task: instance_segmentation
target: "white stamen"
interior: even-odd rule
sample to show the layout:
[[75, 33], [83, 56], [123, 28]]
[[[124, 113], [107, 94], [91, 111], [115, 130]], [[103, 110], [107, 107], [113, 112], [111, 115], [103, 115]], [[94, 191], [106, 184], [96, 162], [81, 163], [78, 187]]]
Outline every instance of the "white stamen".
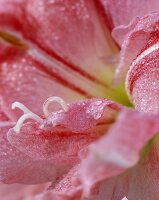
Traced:
[[14, 128], [13, 128], [16, 133], [19, 133], [22, 125], [23, 124], [25, 120], [30, 119], [34, 119], [35, 121], [42, 122], [42, 119], [40, 117], [33, 113], [29, 113], [22, 115], [17, 122], [17, 123]]
[[14, 127], [15, 128], [13, 128], [16, 133], [19, 133], [23, 123], [24, 123], [25, 120], [30, 119], [34, 119], [36, 121], [41, 123], [43, 120], [42, 118], [41, 118], [37, 115], [31, 112], [29, 109], [19, 102], [14, 102], [12, 105], [12, 109], [18, 108], [24, 112], [24, 113], [19, 119]]
[[[12, 109], [18, 108], [24, 112], [24, 113], [18, 120], [16, 124], [13, 128], [16, 133], [19, 133], [23, 123], [24, 123], [25, 120], [29, 119], [33, 119], [38, 122], [42, 123], [43, 119], [39, 117], [39, 116], [32, 112], [25, 106], [22, 103], [18, 102], [14, 102], [12, 105]], [[55, 102], [59, 103], [65, 112], [69, 111], [68, 110], [68, 107], [64, 100], [63, 99], [59, 97], [54, 96], [49, 98], [44, 102], [43, 107], [43, 111], [45, 116], [48, 117], [46, 116], [50, 115], [50, 113], [48, 109], [49, 105], [53, 102]], [[45, 125], [41, 125], [40, 128], [43, 128], [44, 126]]]
[[12, 102], [12, 107], [11, 108], [13, 109], [18, 108], [24, 112], [25, 114], [28, 113], [32, 113], [28, 108], [21, 103], [19, 102], [14, 102], [13, 104]]
[[48, 109], [49, 105], [54, 102], [55, 102], [59, 103], [64, 111], [67, 112], [68, 111], [68, 107], [66, 103], [62, 98], [55, 96], [49, 98], [44, 102], [43, 106], [43, 110], [44, 114], [46, 117], [50, 115], [50, 113]]

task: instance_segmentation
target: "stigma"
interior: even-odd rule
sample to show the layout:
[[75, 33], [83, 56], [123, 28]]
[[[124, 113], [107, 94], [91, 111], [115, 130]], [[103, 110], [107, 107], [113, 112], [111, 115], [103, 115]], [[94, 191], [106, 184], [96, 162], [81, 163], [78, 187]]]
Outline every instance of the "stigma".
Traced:
[[[13, 103], [11, 108], [14, 109], [18, 108], [19, 109], [22, 111], [23, 111], [23, 115], [19, 118], [17, 122], [13, 128], [16, 134], [17, 132], [17, 135], [20, 131], [23, 124], [26, 120], [30, 119], [34, 120], [40, 124], [40, 128], [41, 128], [45, 127], [42, 125], [44, 120], [36, 114], [34, 113], [26, 107], [26, 106], [19, 102], [15, 102]], [[44, 102], [43, 107], [43, 112], [46, 119], [52, 112], [49, 112], [49, 109], [48, 109], [51, 103], [55, 102], [59, 103], [63, 110], [66, 112], [68, 111], [68, 106], [62, 98], [55, 96], [51, 97], [50, 97]]]

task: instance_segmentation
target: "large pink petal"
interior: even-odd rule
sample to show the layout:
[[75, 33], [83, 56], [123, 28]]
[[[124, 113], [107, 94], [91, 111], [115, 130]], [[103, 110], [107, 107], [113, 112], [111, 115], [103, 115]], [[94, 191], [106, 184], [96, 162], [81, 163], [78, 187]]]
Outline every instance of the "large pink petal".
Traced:
[[[21, 3], [13, 2], [8, 1], [3, 1], [4, 6], [8, 9], [0, 11], [1, 18], [5, 19], [5, 23], [0, 21], [0, 37], [6, 41], [9, 41], [17, 49], [9, 52], [7, 57], [2, 56], [2, 73], [2, 89], [1, 93], [3, 97], [3, 106], [8, 116], [15, 119], [9, 107], [13, 101], [19, 101], [33, 109], [33, 111], [40, 115], [41, 106], [44, 99], [52, 95], [60, 96], [69, 102], [75, 99], [98, 96], [99, 97], [105, 97], [119, 100], [119, 95], [117, 91], [106, 84], [108, 78], [110, 83], [112, 79], [112, 66], [110, 72], [107, 68], [105, 62], [107, 56], [109, 57], [112, 51], [108, 51], [109, 47], [107, 39], [107, 32], [102, 24], [101, 18], [93, 2], [92, 3], [82, 0], [78, 3], [78, 7], [76, 1], [68, 1], [64, 6], [60, 0], [56, 2], [46, 1], [21, 1]], [[11, 78], [6, 80], [6, 73]], [[59, 38], [51, 36], [57, 34]], [[28, 89], [26, 84], [30, 83]], [[85, 14], [89, 16], [84, 18]], [[65, 17], [56, 17], [61, 15]], [[62, 11], [63, 6], [66, 8]], [[32, 93], [35, 93], [34, 98]]]
[[157, 0], [148, 1], [142, 0], [141, 1], [135, 0], [117, 0], [119, 1], [113, 0], [100, 0], [101, 4], [104, 6], [105, 10], [105, 14], [108, 21], [112, 28], [119, 25], [126, 25], [135, 17], [139, 16], [143, 16], [153, 11], [158, 11], [159, 9], [159, 5]]
[[65, 65], [50, 59], [51, 57], [47, 58], [45, 55], [37, 53], [36, 49], [20, 49], [12, 48], [1, 43], [3, 49], [0, 54], [0, 62], [1, 66], [0, 77], [1, 75], [0, 83], [1, 85], [0, 94], [2, 97], [2, 103], [4, 111], [8, 116], [14, 120], [18, 117], [20, 113], [13, 113], [11, 109], [11, 105], [14, 101], [18, 101], [22, 103], [33, 111], [37, 114], [41, 115], [43, 102], [50, 96], [59, 96], [63, 98], [66, 102], [70, 102], [81, 98], [95, 96], [101, 96], [105, 95], [112, 96], [117, 98], [118, 96], [115, 91], [104, 86], [96, 83], [76, 74], [73, 74], [62, 67]]
[[108, 132], [107, 135], [105, 135], [98, 141], [91, 145], [89, 149], [88, 155], [84, 154], [81, 169], [82, 179], [84, 186], [85, 191], [89, 193], [89, 189], [96, 183], [100, 180], [103, 180], [119, 174], [123, 172], [129, 168], [135, 165], [139, 159], [141, 150], [146, 143], [157, 133], [159, 129], [159, 125], [158, 120], [156, 116], [151, 116], [139, 113], [135, 111], [129, 110], [124, 109], [119, 115], [118, 119]]
[[[41, 0], [37, 0], [33, 1], [29, 0], [25, 8], [25, 22], [23, 26], [24, 30], [24, 35], [34, 41], [54, 57], [61, 60], [65, 60], [69, 64], [69, 63], [74, 65], [68, 65], [73, 70], [84, 73], [89, 75], [105, 82], [106, 77], [108, 78], [105, 64], [101, 58], [112, 55], [115, 50], [113, 43], [107, 28], [104, 24], [96, 6], [93, 1], [85, 0], [81, 0], [77, 2], [76, 0], [67, 0], [65, 1], [57, 0], [53, 2], [49, 0], [45, 1]], [[32, 27], [32, 32], [28, 32], [28, 26]]]
[[93, 99], [78, 102], [70, 104], [69, 108], [67, 112], [61, 110], [57, 112], [53, 113], [47, 118], [43, 121], [44, 128], [40, 128], [39, 123], [35, 122], [28, 122], [23, 125], [21, 129], [19, 134], [16, 134], [12, 128], [8, 133], [8, 138], [11, 144], [33, 158], [40, 159], [48, 160], [48, 159], [53, 161], [55, 165], [58, 164], [62, 165], [67, 164], [71, 164], [79, 162], [78, 152], [83, 149], [89, 144], [99, 138], [102, 134], [106, 132], [108, 125], [112, 123], [114, 120], [118, 110], [119, 110], [119, 106], [112, 102], [105, 99]]
[[1, 88], [0, 91], [0, 95], [2, 96], [2, 100], [3, 110], [9, 117], [13, 119], [17, 119], [21, 112], [13, 112], [11, 109], [11, 104], [16, 101], [18, 101], [22, 103], [28, 107], [34, 112], [41, 115], [42, 113], [42, 107], [43, 103], [48, 97], [57, 95], [62, 97], [68, 102], [82, 97], [82, 95], [77, 92], [73, 88], [67, 87], [67, 83], [63, 82], [56, 74], [55, 72], [50, 73], [45, 72], [45, 66], [41, 67], [41, 65], [39, 64], [29, 56], [29, 52], [18, 50], [14, 48], [10, 48], [4, 45], [1, 46], [4, 47], [3, 51], [0, 55], [1, 62], [0, 81]]
[[[73, 73], [76, 73], [83, 76], [89, 80], [103, 84], [110, 79], [109, 72], [106, 67], [104, 58], [112, 55], [116, 48], [110, 36], [109, 32], [104, 24], [101, 16], [93, 2], [86, 0], [81, 0], [77, 2], [74, 0], [64, 1], [58, 0], [53, 2], [48, 0], [46, 1], [41, 0], [32, 1], [24, 1], [14, 6], [16, 4], [7, 1], [5, 7], [12, 7], [12, 12], [8, 9], [0, 11], [0, 15], [5, 16], [5, 26], [2, 20], [1, 27], [1, 31], [16, 31], [22, 35], [25, 39], [25, 41], [30, 47], [30, 43], [35, 44], [38, 49], [43, 52], [52, 57], [61, 63], [65, 64], [65, 68]], [[10, 23], [10, 19], [14, 19], [14, 22]], [[14, 8], [16, 12], [13, 12]]]
[[39, 160], [36, 160], [29, 157], [25, 154], [21, 152], [10, 144], [7, 139], [7, 134], [8, 128], [2, 127], [1, 128], [2, 124], [4, 126], [6, 122], [9, 122], [6, 116], [2, 113], [0, 115], [1, 124], [0, 122], [0, 177], [1, 182], [8, 183], [16, 183], [33, 184], [42, 183], [46, 182], [53, 181], [64, 172], [65, 172], [65, 169], [59, 168], [58, 171], [54, 168], [53, 163]]

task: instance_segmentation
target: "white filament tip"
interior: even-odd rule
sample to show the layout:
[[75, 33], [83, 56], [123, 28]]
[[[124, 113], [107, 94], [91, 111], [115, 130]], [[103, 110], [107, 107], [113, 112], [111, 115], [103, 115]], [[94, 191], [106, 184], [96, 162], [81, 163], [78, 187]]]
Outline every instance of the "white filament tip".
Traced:
[[18, 108], [24, 112], [25, 113], [31, 113], [31, 111], [25, 106], [21, 103], [19, 102], [14, 102], [13, 104], [12, 102], [12, 107], [11, 108], [13, 109]]
[[25, 120], [26, 121], [28, 119], [34, 119], [35, 121], [42, 122], [42, 119], [40, 117], [33, 113], [27, 113], [29, 114], [25, 114], [20, 117], [16, 124], [14, 128], [13, 128], [16, 133], [19, 133], [22, 126]]
[[43, 120], [42, 118], [41, 118], [37, 115], [32, 112], [25, 106], [21, 103], [19, 102], [14, 102], [12, 105], [12, 109], [18, 108], [24, 112], [24, 113], [19, 119], [16, 124], [13, 128], [16, 133], [19, 133], [22, 126], [25, 120], [26, 121], [28, 119], [32, 119], [36, 121], [41, 123]]
[[68, 106], [65, 101], [61, 98], [56, 96], [54, 96], [49, 98], [44, 102], [43, 106], [43, 110], [44, 114], [46, 117], [50, 115], [50, 113], [48, 109], [49, 105], [54, 102], [55, 102], [59, 103], [64, 111], [67, 112], [68, 110]]

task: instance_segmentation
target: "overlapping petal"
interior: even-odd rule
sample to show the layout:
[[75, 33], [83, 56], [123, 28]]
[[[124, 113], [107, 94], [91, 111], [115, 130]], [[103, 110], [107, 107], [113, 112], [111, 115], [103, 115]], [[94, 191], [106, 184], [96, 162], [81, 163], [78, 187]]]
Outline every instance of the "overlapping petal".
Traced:
[[154, 113], [158, 113], [159, 109], [159, 97], [158, 93], [159, 89], [158, 84], [158, 79], [159, 75], [158, 72], [158, 68], [159, 64], [158, 59], [159, 52], [158, 47], [154, 49], [150, 47], [149, 49], [149, 53], [146, 55], [133, 66], [130, 70], [127, 77], [127, 86], [129, 93], [131, 99], [137, 110], [144, 112]]
[[[102, 136], [113, 122], [116, 116], [120, 109], [119, 105], [105, 99], [93, 99], [91, 100], [86, 100], [71, 104], [70, 105], [67, 112], [61, 110], [57, 112], [51, 114], [43, 123], [44, 127], [41, 130], [37, 122], [28, 122], [23, 125], [19, 134], [16, 134], [11, 128], [8, 134], [8, 139], [10, 143], [18, 149], [31, 157], [32, 159], [41, 160], [47, 163], [52, 162], [52, 170], [57, 170], [57, 173], [53, 175], [52, 179], [54, 178], [55, 183], [58, 183], [56, 177], [62, 178], [56, 175], [61, 172], [59, 168], [62, 168], [64, 173], [74, 165], [80, 163], [80, 159], [78, 153], [82, 150], [85, 155], [87, 151], [86, 148], [88, 145]], [[81, 186], [76, 186], [73, 181], [79, 173], [79, 166], [77, 166], [77, 170], [73, 168], [65, 178], [56, 187], [56, 192], [47, 192], [43, 194], [41, 198], [59, 198], [78, 199], [82, 194]], [[68, 180], [68, 184], [71, 184], [73, 188], [71, 189], [66, 187], [66, 192], [63, 184], [66, 184], [68, 177], [71, 177], [71, 183]], [[61, 186], [61, 191], [57, 192], [60, 188]]]
[[144, 149], [144, 154], [141, 155], [143, 156], [140, 160], [135, 166], [129, 169], [125, 172], [124, 173], [114, 177], [105, 180], [99, 183], [99, 192], [100, 200], [105, 200], [105, 196], [109, 199], [121, 199], [126, 196], [128, 200], [129, 199], [141, 199], [148, 200], [150, 199], [155, 200], [157, 199], [159, 194], [158, 193], [158, 161], [158, 136], [156, 136], [153, 141], [152, 141], [148, 144], [146, 152]]
[[[105, 133], [109, 125], [112, 124], [120, 107], [116, 104], [111, 101], [104, 99], [94, 99], [90, 100], [80, 101], [76, 103], [70, 104], [68, 112], [61, 110], [52, 114], [47, 118], [46, 118], [42, 124], [33, 121], [33, 122], [24, 123], [21, 129], [19, 134], [16, 134], [12, 128], [8, 134], [8, 139], [10, 143], [21, 151], [33, 158], [47, 160], [52, 160], [55, 165], [58, 164], [66, 165], [67, 164], [74, 164], [79, 162], [78, 152], [88, 146], [92, 142], [98, 139], [101, 135]], [[43, 126], [43, 128], [40, 127]]]
[[96, 183], [101, 180], [111, 178], [109, 177], [115, 176], [123, 172], [127, 169], [135, 165], [138, 161], [140, 157], [140, 153], [145, 144], [158, 132], [159, 128], [158, 118], [155, 116], [147, 115], [130, 110], [126, 110], [124, 109], [119, 115], [117, 120], [115, 124], [111, 127], [107, 134], [103, 136], [100, 140], [90, 146], [89, 150], [88, 155], [84, 155], [84, 159], [82, 162], [81, 168], [82, 178], [84, 186], [85, 191], [88, 192], [91, 187]]
[[[152, 38], [154, 39], [153, 43], [157, 42], [158, 29], [158, 25], [159, 13], [155, 12], [143, 17], [134, 19], [129, 25], [125, 27], [125, 26], [114, 29], [113, 34], [114, 37], [117, 41], [121, 47], [120, 58], [118, 67], [116, 72], [117, 80], [124, 80], [125, 77], [132, 63], [136, 58], [138, 56], [144, 51], [146, 47], [151, 45], [152, 43]], [[117, 36], [120, 35], [120, 37]]]
[[[117, 120], [113, 126], [110, 129], [107, 134], [103, 136], [100, 140], [90, 145], [88, 153], [81, 153], [82, 162], [80, 165], [70, 171], [58, 185], [53, 184], [53, 188], [37, 197], [38, 200], [48, 200], [52, 198], [63, 200], [68, 199], [70, 200], [75, 199], [79, 199], [85, 196], [87, 199], [91, 200], [96, 199], [105, 200], [105, 196], [109, 199], [113, 198], [116, 199], [123, 199], [126, 195], [128, 199], [139, 198], [145, 197], [147, 200], [151, 198], [155, 200], [157, 192], [152, 192], [155, 190], [157, 179], [155, 179], [158, 169], [157, 165], [158, 159], [158, 148], [156, 143], [158, 139], [154, 140], [149, 146], [144, 147], [147, 142], [157, 133], [159, 129], [158, 120], [155, 116], [142, 114], [131, 110], [123, 109], [119, 115]], [[144, 185], [145, 175], [147, 180], [146, 184]], [[153, 176], [152, 170], [155, 175]], [[82, 182], [80, 181], [82, 176]]]
[[158, 113], [159, 106], [158, 102], [159, 98], [158, 93], [158, 58], [157, 60], [158, 54], [158, 28], [159, 16], [156, 12], [142, 18], [135, 19], [127, 28], [119, 29], [114, 30], [114, 36], [119, 33], [123, 34], [123, 38], [119, 38], [119, 42], [122, 46], [119, 65], [117, 71], [117, 82], [121, 79], [125, 78], [127, 73], [127, 78], [126, 83], [127, 91], [130, 98], [135, 106], [136, 109], [141, 111], [154, 113]]

